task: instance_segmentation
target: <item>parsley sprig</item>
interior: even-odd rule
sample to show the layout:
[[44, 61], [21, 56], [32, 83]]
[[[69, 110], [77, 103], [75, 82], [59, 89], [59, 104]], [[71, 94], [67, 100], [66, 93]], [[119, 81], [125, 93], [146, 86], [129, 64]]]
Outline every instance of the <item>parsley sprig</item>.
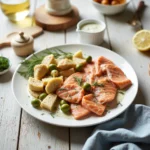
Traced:
[[74, 76], [75, 83], [76, 81], [80, 87], [82, 84], [82, 78], [81, 78]]
[[96, 82], [95, 82], [92, 84], [93, 86], [104, 87], [104, 84]]
[[123, 95], [125, 94], [125, 91], [119, 90], [118, 89], [118, 93], [119, 93]]

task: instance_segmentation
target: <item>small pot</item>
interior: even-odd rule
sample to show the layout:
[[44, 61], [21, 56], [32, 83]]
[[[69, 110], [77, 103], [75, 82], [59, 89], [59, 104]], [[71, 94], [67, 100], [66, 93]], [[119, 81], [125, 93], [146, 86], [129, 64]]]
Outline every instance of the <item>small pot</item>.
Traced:
[[33, 38], [32, 36], [24, 34], [24, 32], [21, 32], [11, 40], [11, 45], [13, 49], [16, 54], [16, 55], [21, 56], [27, 56], [31, 54], [32, 52], [33, 54], [33, 42], [34, 44]]
[[60, 16], [65, 15], [71, 12], [72, 8], [69, 0], [47, 0], [46, 3], [45, 8], [48, 13], [52, 15]]
[[[85, 20], [81, 20], [77, 25], [77, 27], [76, 31], [78, 34], [78, 39], [79, 43], [83, 43], [96, 45], [100, 45], [103, 41], [104, 37], [104, 33], [106, 26], [104, 22], [98, 20], [90, 19], [83, 19]], [[85, 25], [91, 23], [93, 23], [101, 25], [102, 29], [100, 31], [94, 32], [88, 32], [81, 30], [81, 28], [84, 24]]]

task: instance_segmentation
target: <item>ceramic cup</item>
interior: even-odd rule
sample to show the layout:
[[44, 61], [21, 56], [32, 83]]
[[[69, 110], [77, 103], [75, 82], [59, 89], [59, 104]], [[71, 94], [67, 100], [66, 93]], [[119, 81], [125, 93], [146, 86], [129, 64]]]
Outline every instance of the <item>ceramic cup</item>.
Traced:
[[[78, 42], [80, 43], [84, 43], [89, 44], [98, 45], [102, 44], [104, 37], [104, 33], [106, 26], [104, 22], [102, 21], [91, 19], [83, 19], [85, 20], [81, 20], [77, 25], [77, 27], [76, 31], [78, 34]], [[93, 23], [100, 24], [102, 28], [100, 31], [96, 32], [88, 32], [81, 30], [81, 27], [86, 24], [90, 24], [88, 23]]]
[[52, 15], [60, 16], [65, 15], [71, 12], [72, 8], [69, 0], [47, 0], [45, 6], [47, 12]]

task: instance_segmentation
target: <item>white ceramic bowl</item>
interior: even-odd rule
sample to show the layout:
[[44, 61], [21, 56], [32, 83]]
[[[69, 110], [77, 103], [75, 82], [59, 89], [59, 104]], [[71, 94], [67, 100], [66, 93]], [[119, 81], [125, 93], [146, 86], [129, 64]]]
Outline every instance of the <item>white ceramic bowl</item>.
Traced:
[[[103, 41], [104, 37], [104, 33], [106, 26], [104, 22], [99, 20], [91, 19], [83, 19], [85, 20], [81, 20], [77, 25], [77, 27], [76, 31], [78, 34], [78, 39], [79, 43], [90, 44], [96, 45], [100, 45]], [[80, 30], [81, 26], [85, 25], [83, 24], [87, 24], [89, 23], [93, 23], [100, 24], [102, 26], [102, 30], [97, 32], [88, 32]]]
[[113, 15], [123, 12], [127, 6], [129, 4], [130, 0], [126, 0], [126, 2], [122, 4], [114, 5], [104, 5], [94, 1], [95, 0], [90, 0], [94, 7], [100, 12], [107, 15]]

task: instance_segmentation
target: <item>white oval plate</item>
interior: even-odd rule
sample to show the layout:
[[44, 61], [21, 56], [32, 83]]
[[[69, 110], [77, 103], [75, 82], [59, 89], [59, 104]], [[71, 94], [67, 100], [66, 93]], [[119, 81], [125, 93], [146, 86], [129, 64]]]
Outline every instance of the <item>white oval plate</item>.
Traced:
[[[63, 45], [50, 48], [53, 49], [58, 48], [60, 49], [67, 52], [71, 52], [73, 53], [80, 49], [84, 51], [82, 52], [87, 55], [91, 55], [94, 59], [99, 57], [100, 56], [104, 56], [109, 59], [113, 61], [116, 65], [122, 69], [127, 76], [132, 82], [133, 83], [131, 87], [127, 90], [123, 99], [121, 102], [122, 105], [119, 105], [104, 116], [102, 117], [94, 116], [81, 120], [77, 120], [56, 116], [53, 118], [50, 114], [50, 112], [44, 110], [40, 110], [36, 109], [31, 106], [31, 100], [29, 97], [27, 89], [27, 80], [19, 74], [17, 72], [21, 66], [21, 65], [18, 66], [13, 76], [12, 83], [12, 87], [13, 93], [17, 101], [24, 110], [31, 115], [36, 118], [42, 121], [46, 122], [50, 124], [67, 127], [82, 127], [94, 125], [105, 122], [115, 117], [120, 114], [124, 111], [130, 106], [134, 99], [137, 93], [138, 87], [138, 81], [135, 72], [131, 66], [124, 58], [117, 54], [105, 48], [96, 46], [79, 44], [70, 44], [68, 45]], [[35, 54], [40, 54], [44, 52], [45, 51], [40, 51]], [[28, 59], [32, 57], [34, 56], [32, 55], [27, 58]]]

